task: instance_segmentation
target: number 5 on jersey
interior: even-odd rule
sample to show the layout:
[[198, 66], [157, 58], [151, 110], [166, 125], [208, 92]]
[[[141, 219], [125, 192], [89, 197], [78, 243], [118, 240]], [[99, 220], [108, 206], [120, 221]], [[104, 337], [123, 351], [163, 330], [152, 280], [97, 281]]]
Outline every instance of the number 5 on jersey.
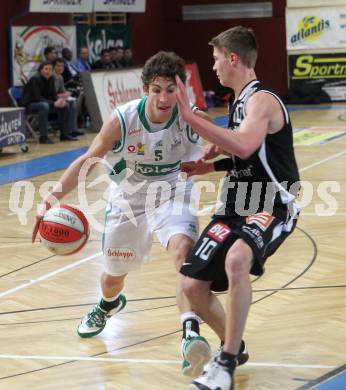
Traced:
[[155, 157], [155, 161], [161, 161], [163, 158], [162, 152], [163, 153], [162, 149], [157, 149], [154, 151]]

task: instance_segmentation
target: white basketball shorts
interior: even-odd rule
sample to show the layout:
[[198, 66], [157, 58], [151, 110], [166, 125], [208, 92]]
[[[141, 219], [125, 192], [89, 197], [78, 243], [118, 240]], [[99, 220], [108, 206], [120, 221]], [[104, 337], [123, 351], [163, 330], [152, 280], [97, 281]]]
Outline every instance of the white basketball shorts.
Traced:
[[140, 268], [142, 263], [149, 260], [153, 237], [153, 233], [155, 233], [163, 247], [167, 248], [169, 239], [176, 234], [184, 234], [196, 242], [198, 238], [198, 219], [196, 215], [192, 187], [192, 183], [188, 183], [188, 187], [183, 190], [176, 190], [169, 194], [163, 190], [159, 197], [155, 188], [156, 199], [146, 191], [142, 191], [129, 195], [119, 188], [111, 191], [110, 200], [106, 212], [105, 231], [103, 237], [103, 250], [104, 270], [108, 275], [119, 276]]

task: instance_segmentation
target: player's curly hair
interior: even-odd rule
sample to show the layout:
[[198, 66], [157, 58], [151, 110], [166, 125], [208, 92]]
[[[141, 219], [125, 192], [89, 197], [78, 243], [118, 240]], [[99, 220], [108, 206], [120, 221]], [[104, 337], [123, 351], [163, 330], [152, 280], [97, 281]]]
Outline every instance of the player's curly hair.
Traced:
[[148, 87], [157, 77], [161, 77], [172, 80], [175, 84], [175, 76], [178, 75], [184, 84], [186, 80], [185, 61], [174, 52], [169, 52], [161, 51], [149, 58], [146, 62], [143, 68], [141, 77], [144, 87]]

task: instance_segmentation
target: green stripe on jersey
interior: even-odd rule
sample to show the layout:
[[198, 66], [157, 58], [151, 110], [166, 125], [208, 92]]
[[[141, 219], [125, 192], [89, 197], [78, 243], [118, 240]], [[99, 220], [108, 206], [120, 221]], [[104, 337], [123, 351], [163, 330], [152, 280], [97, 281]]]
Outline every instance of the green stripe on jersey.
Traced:
[[160, 176], [167, 175], [180, 170], [180, 166], [181, 162], [179, 159], [179, 161], [169, 164], [160, 164], [162, 165], [154, 164], [148, 164], [140, 163], [136, 161], [135, 164], [135, 170], [136, 172], [145, 176]]
[[[143, 97], [145, 98], [142, 98], [138, 105], [137, 109], [140, 120], [144, 127], [148, 132], [153, 132], [151, 129], [146, 117], [145, 112], [145, 106], [147, 99], [147, 97]], [[162, 126], [162, 129], [167, 129], [174, 123], [177, 118], [178, 115], [178, 111], [177, 104], [173, 109], [171, 118], [169, 120], [166, 124]]]

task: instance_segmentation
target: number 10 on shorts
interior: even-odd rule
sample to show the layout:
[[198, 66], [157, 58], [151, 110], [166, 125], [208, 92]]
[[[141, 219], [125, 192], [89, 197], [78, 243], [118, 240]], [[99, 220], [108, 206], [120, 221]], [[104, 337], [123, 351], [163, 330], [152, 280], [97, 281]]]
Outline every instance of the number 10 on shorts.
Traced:
[[203, 260], [208, 260], [209, 257], [212, 251], [218, 244], [218, 243], [208, 237], [204, 237], [201, 244], [195, 253], [195, 255], [200, 257]]

